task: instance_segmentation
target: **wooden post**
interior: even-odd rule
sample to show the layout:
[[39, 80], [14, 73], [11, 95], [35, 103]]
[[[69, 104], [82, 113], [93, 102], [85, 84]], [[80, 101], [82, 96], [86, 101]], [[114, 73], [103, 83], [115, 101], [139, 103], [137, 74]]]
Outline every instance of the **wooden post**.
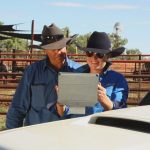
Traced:
[[[32, 48], [34, 37], [34, 20], [32, 20], [31, 29], [31, 47], [29, 52], [30, 56], [30, 60], [32, 57], [33, 48]], [[31, 62], [30, 63], [31, 65]]]
[[[17, 71], [16, 70], [17, 65], [15, 60], [14, 59], [12, 62], [12, 71], [13, 73]], [[13, 51], [13, 58], [15, 59], [16, 55], [15, 57], [16, 49], [13, 49], [12, 53]], [[16, 75], [13, 75], [12, 78], [15, 79], [16, 77]]]
[[[138, 102], [140, 102], [141, 98], [141, 92], [140, 94], [141, 84], [141, 78], [138, 78]], [[138, 74], [141, 75], [141, 63], [139, 61], [139, 67]], [[139, 54], [139, 60], [141, 60], [141, 54]]]

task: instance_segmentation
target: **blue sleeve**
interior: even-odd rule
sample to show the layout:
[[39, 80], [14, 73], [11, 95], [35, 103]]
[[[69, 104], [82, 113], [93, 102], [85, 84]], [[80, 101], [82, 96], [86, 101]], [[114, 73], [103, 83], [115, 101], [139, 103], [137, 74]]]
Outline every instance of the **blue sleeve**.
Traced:
[[[103, 78], [104, 79], [100, 81], [102, 85], [106, 90], [107, 95], [109, 98], [113, 103], [113, 109], [127, 108], [125, 107], [127, 107], [127, 103], [125, 102], [127, 102], [128, 94], [128, 85], [126, 80], [123, 75], [119, 74], [115, 72], [109, 71], [111, 72], [107, 72], [110, 74], [106, 74]], [[99, 102], [97, 103], [92, 107], [86, 107], [86, 115], [89, 115], [94, 113], [101, 112], [105, 111], [103, 106]]]
[[80, 73], [78, 72], [83, 72], [82, 69], [83, 71], [82, 66], [80, 63], [74, 61], [67, 58], [68, 68], [69, 66], [68, 71], [71, 72], [77, 72]]
[[21, 80], [20, 83], [17, 88], [11, 104], [8, 111], [6, 119], [6, 126], [8, 129], [15, 128], [23, 126], [23, 122], [27, 112], [30, 106], [30, 91], [29, 82], [29, 78], [28, 74], [29, 70], [25, 70], [24, 75], [23, 75]]
[[126, 79], [125, 80], [124, 76], [121, 75], [118, 79], [113, 91], [113, 92], [110, 98], [113, 102], [113, 109], [127, 108], [125, 107], [127, 107], [128, 91], [128, 85]]

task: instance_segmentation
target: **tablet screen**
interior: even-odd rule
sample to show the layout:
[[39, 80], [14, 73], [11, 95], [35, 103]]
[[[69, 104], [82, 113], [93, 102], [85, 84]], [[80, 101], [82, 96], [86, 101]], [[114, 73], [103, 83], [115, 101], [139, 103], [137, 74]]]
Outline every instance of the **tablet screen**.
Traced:
[[92, 106], [96, 104], [97, 102], [97, 89], [98, 79], [98, 75], [94, 74], [86, 73], [68, 73], [60, 72], [58, 78], [58, 89], [59, 87], [58, 94], [58, 102], [61, 102], [59, 103], [64, 104], [73, 107], [81, 107]]

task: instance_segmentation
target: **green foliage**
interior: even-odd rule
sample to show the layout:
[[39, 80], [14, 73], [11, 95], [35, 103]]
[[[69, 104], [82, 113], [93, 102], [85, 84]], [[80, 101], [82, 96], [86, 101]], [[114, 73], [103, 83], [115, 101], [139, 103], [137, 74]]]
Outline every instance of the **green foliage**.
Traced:
[[62, 29], [63, 33], [65, 37], [69, 37], [70, 35], [70, 31], [69, 27], [66, 27]]
[[[76, 39], [75, 38], [75, 42], [67, 46], [68, 53], [70, 53], [75, 54], [73, 53], [78, 54], [79, 52], [79, 54], [84, 52], [79, 50], [78, 51], [76, 44], [74, 43], [76, 43], [81, 46], [84, 47], [87, 45], [87, 40], [91, 34], [92, 33], [88, 33], [84, 35], [78, 35]], [[70, 31], [69, 27], [66, 27], [62, 29], [63, 33], [65, 37], [69, 37], [73, 35], [70, 35]]]
[[122, 39], [124, 38], [120, 38], [122, 37], [114, 33], [113, 33], [109, 34], [109, 35], [112, 45], [112, 49], [117, 49], [115, 48], [121, 47], [127, 44], [128, 42], [128, 40], [126, 38]]
[[[11, 39], [3, 40], [0, 41], [0, 49], [4, 52], [9, 52], [13, 49], [23, 50], [27, 50], [28, 49], [28, 45], [27, 40], [17, 38], [11, 37]], [[3, 22], [0, 21], [0, 25], [3, 25]], [[2, 36], [4, 36], [3, 34]], [[5, 37], [7, 37], [6, 35]]]
[[[90, 37], [91, 33], [88, 33], [84, 35], [80, 35], [77, 37], [75, 42], [82, 47], [86, 47], [88, 38]], [[74, 44], [72, 44], [68, 46], [68, 50], [70, 54], [71, 53], [82, 54], [84, 52], [82, 51], [77, 49], [77, 46]]]
[[0, 23], [0, 25], [3, 25], [4, 24], [1, 20]]
[[129, 60], [139, 60], [139, 59], [140, 55], [141, 54], [142, 54], [139, 49], [128, 49], [127, 51], [126, 49], [126, 54], [129, 55], [139, 55], [139, 56], [127, 56], [126, 59]]
[[126, 54], [129, 54], [127, 55], [132, 54], [141, 54], [140, 50], [138, 49], [128, 49], [127, 51], [126, 49]]
[[9, 52], [13, 49], [23, 50], [27, 50], [28, 49], [28, 45], [26, 40], [12, 37], [11, 39], [4, 40], [0, 41], [0, 49], [1, 47], [2, 51]]

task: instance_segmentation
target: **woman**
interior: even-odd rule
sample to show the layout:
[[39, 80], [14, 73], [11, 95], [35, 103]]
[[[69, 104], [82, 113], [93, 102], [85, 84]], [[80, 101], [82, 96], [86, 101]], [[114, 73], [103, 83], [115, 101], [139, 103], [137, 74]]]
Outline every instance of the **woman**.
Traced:
[[98, 95], [98, 103], [94, 105], [96, 106], [86, 108], [86, 115], [93, 114], [93, 113], [116, 109], [123, 108], [127, 107], [126, 100], [127, 102], [128, 94], [128, 85], [126, 80], [123, 75], [115, 71], [108, 69], [111, 64], [111, 62], [109, 61], [109, 57], [110, 58], [118, 56], [122, 53], [123, 53], [124, 49], [123, 47], [113, 50], [109, 50], [111, 49], [111, 43], [108, 36], [105, 32], [100, 32], [94, 31], [96, 32], [93, 32], [88, 41], [87, 46], [88, 47], [84, 48], [79, 47], [79, 49], [84, 51], [86, 52], [88, 68], [87, 65], [83, 66], [85, 68], [85, 72], [95, 73], [99, 74]]

